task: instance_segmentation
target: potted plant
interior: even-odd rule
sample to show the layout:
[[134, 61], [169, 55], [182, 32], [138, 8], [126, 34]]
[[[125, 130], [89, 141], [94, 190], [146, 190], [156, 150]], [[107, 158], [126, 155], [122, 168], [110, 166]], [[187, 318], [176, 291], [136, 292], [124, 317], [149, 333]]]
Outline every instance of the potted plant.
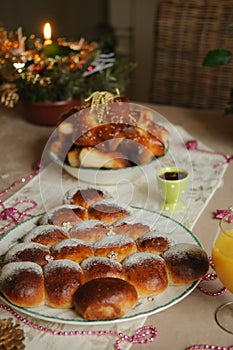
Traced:
[[92, 42], [90, 43], [83, 39], [71, 42], [64, 39], [59, 39], [55, 42], [51, 42], [45, 45], [41, 40], [32, 35], [27, 38], [22, 34], [21, 28], [12, 36], [3, 29], [0, 28], [0, 91], [1, 103], [8, 107], [13, 107], [20, 99], [26, 107], [25, 111], [27, 119], [38, 124], [56, 125], [58, 117], [68, 109], [77, 104], [83, 99], [96, 90], [106, 90], [114, 93], [117, 87], [122, 93], [126, 87], [127, 81], [125, 78], [129, 71], [135, 67], [133, 63], [122, 63], [122, 58], [110, 48], [102, 43]]
[[[233, 55], [231, 51], [224, 49], [216, 49], [208, 52], [203, 62], [203, 66], [207, 67], [211, 67], [224, 65], [230, 63], [232, 59]], [[232, 114], [233, 112], [233, 86], [230, 90], [230, 96], [228, 101], [228, 105], [225, 109], [225, 114]]]

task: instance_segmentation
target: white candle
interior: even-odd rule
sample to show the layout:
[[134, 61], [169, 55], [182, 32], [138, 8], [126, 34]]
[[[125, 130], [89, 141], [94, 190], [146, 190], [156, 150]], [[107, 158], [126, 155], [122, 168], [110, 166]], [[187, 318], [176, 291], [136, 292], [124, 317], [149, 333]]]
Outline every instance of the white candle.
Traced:
[[47, 22], [46, 24], [45, 22], [44, 28], [44, 32], [43, 30], [44, 36], [44, 46], [46, 46], [52, 44], [52, 39], [51, 41], [52, 33], [51, 26], [49, 22]]

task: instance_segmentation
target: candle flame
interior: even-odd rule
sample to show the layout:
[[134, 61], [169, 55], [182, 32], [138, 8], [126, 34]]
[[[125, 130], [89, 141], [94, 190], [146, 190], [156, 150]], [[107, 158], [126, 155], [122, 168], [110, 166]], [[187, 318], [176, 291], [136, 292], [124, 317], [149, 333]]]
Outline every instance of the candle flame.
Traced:
[[44, 29], [44, 39], [46, 40], [50, 40], [51, 38], [51, 26], [49, 22], [47, 22], [46, 24], [45, 22]]

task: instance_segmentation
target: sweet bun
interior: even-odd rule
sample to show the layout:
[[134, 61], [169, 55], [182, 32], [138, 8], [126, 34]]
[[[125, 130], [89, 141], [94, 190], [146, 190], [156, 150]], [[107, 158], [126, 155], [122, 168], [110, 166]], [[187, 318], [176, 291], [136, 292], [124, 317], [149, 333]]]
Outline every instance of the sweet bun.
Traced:
[[88, 218], [87, 213], [87, 209], [81, 206], [64, 204], [64, 205], [59, 206], [54, 208], [49, 211], [41, 218], [40, 223], [41, 224], [47, 224], [56, 225], [68, 230], [70, 228], [76, 224], [78, 222], [82, 220], [86, 220]]
[[164, 291], [168, 286], [168, 278], [166, 264], [165, 262], [159, 255], [145, 252], [139, 252], [129, 256], [124, 260], [122, 264], [125, 275], [125, 279], [130, 283], [134, 285], [137, 291], [140, 296], [146, 296], [160, 293]]
[[101, 200], [103, 200], [110, 197], [110, 194], [103, 190], [92, 187], [87, 187], [81, 188], [75, 188], [71, 189], [65, 193], [63, 200], [63, 203], [66, 204], [78, 205], [87, 208], [91, 205]]
[[138, 298], [137, 293], [133, 285], [124, 280], [117, 278], [98, 278], [87, 282], [80, 287], [77, 291], [74, 296], [74, 306], [78, 314], [85, 319], [90, 320], [102, 320], [115, 319], [121, 317], [127, 313], [137, 302]]
[[110, 277], [124, 278], [124, 276], [122, 266], [119, 262], [111, 260], [108, 258], [96, 256], [97, 257], [94, 257], [88, 258], [82, 261], [81, 265], [80, 265], [84, 273], [85, 281], [86, 282], [93, 279], [97, 278]]
[[[119, 145], [122, 141], [122, 137], [124, 140], [124, 136], [119, 133], [118, 133], [115, 138], [110, 139], [100, 143], [95, 146], [94, 149], [104, 153], [108, 153], [112, 155], [114, 154], [117, 149]], [[123, 154], [121, 154], [121, 158], [122, 158]], [[123, 158], [125, 158], [124, 156]]]
[[97, 220], [86, 220], [76, 224], [76, 225], [69, 230], [69, 235], [71, 238], [75, 238], [80, 239], [84, 241], [90, 242], [94, 242], [101, 238], [106, 236], [109, 232], [110, 228], [107, 223]]
[[50, 262], [44, 266], [44, 274], [45, 296], [45, 303], [49, 306], [56, 308], [71, 308], [73, 305], [73, 295], [83, 282], [83, 272], [79, 264], [70, 260], [55, 260]]
[[120, 222], [121, 223], [117, 223], [112, 226], [112, 230], [117, 234], [122, 234], [132, 238], [133, 239], [137, 239], [137, 238], [150, 230], [150, 228], [148, 225], [137, 222], [138, 223], [134, 223]]
[[22, 262], [12, 262], [7, 264], [2, 267], [0, 281], [0, 288], [1, 292], [6, 298], [9, 301], [13, 304], [22, 307], [34, 307], [39, 306], [44, 304], [44, 280], [42, 268], [38, 264], [31, 262], [26, 261]]
[[52, 152], [63, 159], [65, 159], [67, 152], [72, 144], [73, 125], [71, 120], [67, 121], [64, 121], [62, 124], [58, 125], [53, 135], [53, 139], [50, 145], [50, 151]]
[[73, 239], [67, 239], [57, 243], [57, 244], [53, 245], [50, 249], [52, 256], [55, 260], [66, 259], [74, 261], [78, 263], [79, 263], [83, 260], [94, 255], [93, 247], [90, 243], [77, 239], [71, 238]]
[[72, 147], [68, 152], [67, 155], [67, 160], [68, 164], [72, 166], [73, 167], [80, 167], [81, 164], [80, 159], [80, 155], [81, 149], [77, 147], [73, 146]]
[[101, 123], [99, 123], [97, 115], [98, 115], [98, 110], [93, 111], [87, 111], [77, 116], [76, 122], [74, 126], [74, 131], [73, 135], [74, 143], [78, 146], [90, 146], [94, 147], [99, 144], [106, 141], [114, 138], [119, 135], [123, 133], [125, 128], [129, 122], [128, 115], [123, 118], [121, 112], [120, 116], [114, 115], [114, 116], [107, 113], [102, 114], [103, 118]]
[[4, 264], [11, 262], [13, 262], [30, 261], [39, 264], [40, 266], [44, 266], [51, 258], [50, 249], [46, 246], [38, 243], [32, 242], [27, 242], [29, 243], [23, 242], [25, 243], [18, 243], [12, 246], [7, 252], [4, 257]]
[[[120, 152], [131, 161], [132, 164], [140, 165], [141, 164], [148, 163], [153, 160], [155, 156], [154, 155], [149, 149], [140, 143], [140, 140], [137, 141], [126, 138], [126, 139], [122, 140], [120, 144], [119, 143], [118, 151]], [[138, 137], [138, 135], [136, 136], [134, 137]]]
[[[164, 155], [166, 151], [167, 147], [167, 143], [168, 133], [163, 127], [157, 124], [152, 121], [150, 121], [147, 126], [130, 126], [124, 129], [126, 139], [134, 140], [134, 150], [136, 145], [140, 145], [142, 156], [144, 157], [143, 151], [146, 151], [149, 155], [158, 157]], [[138, 157], [139, 163], [140, 161], [140, 157]], [[140, 154], [140, 151], [137, 153]]]
[[167, 237], [161, 236], [156, 232], [149, 232], [137, 238], [136, 243], [138, 251], [146, 251], [151, 253], [160, 254], [164, 252], [170, 247], [170, 243]]
[[35, 242], [50, 247], [60, 241], [68, 238], [68, 236], [65, 230], [58, 226], [54, 225], [41, 225], [35, 227], [24, 236], [23, 239], [24, 242]]
[[136, 245], [134, 241], [134, 240], [129, 237], [122, 235], [111, 235], [103, 238], [102, 238], [94, 243], [94, 255], [97, 256], [101, 256], [106, 257], [112, 260], [119, 261], [119, 262], [123, 260], [128, 256], [133, 253], [136, 252]]
[[102, 202], [98, 202], [92, 206], [88, 209], [88, 213], [89, 219], [100, 220], [108, 223], [111, 224], [130, 215], [130, 212], [126, 209], [114, 203], [113, 203], [106, 201], [100, 201]]
[[191, 283], [202, 278], [208, 271], [209, 267], [208, 255], [202, 248], [194, 244], [186, 243], [180, 243], [172, 246], [165, 252], [163, 253], [163, 257], [166, 263], [168, 271], [169, 281], [170, 285], [179, 285]]
[[[123, 110], [123, 105], [119, 108], [118, 103], [114, 103], [118, 108], [113, 108], [113, 104], [109, 103], [105, 107], [106, 111], [105, 113], [101, 113], [101, 108], [103, 111], [103, 105], [95, 106], [95, 110], [91, 109], [84, 110], [78, 113], [76, 117], [74, 117], [74, 128], [73, 137], [74, 143], [78, 146], [89, 146], [94, 147], [105, 141], [121, 136], [121, 139], [128, 139], [133, 140], [141, 144], [154, 154], [154, 156], [158, 156], [163, 155], [167, 147], [168, 130], [154, 122], [151, 114], [149, 110], [141, 110], [131, 109], [129, 104], [126, 104], [127, 108]], [[101, 115], [101, 124], [97, 116], [100, 111]], [[116, 112], [109, 112], [109, 105], [112, 110]]]
[[132, 165], [130, 162], [122, 153], [118, 152], [103, 152], [98, 149], [95, 148], [97, 147], [82, 147], [82, 148], [79, 154], [80, 163], [80, 167], [87, 168], [96, 168], [119, 169], [129, 167]]

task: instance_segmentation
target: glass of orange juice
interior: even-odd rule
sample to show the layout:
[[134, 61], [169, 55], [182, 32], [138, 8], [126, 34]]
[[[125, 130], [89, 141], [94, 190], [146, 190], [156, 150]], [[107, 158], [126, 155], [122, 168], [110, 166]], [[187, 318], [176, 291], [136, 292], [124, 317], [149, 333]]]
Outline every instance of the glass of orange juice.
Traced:
[[[216, 273], [220, 280], [227, 289], [233, 294], [233, 211], [228, 214], [222, 219], [221, 218], [219, 229], [213, 244], [212, 255], [214, 266]], [[215, 316], [217, 322], [222, 328], [228, 332], [233, 334], [233, 301], [224, 304], [219, 307], [216, 311]]]

